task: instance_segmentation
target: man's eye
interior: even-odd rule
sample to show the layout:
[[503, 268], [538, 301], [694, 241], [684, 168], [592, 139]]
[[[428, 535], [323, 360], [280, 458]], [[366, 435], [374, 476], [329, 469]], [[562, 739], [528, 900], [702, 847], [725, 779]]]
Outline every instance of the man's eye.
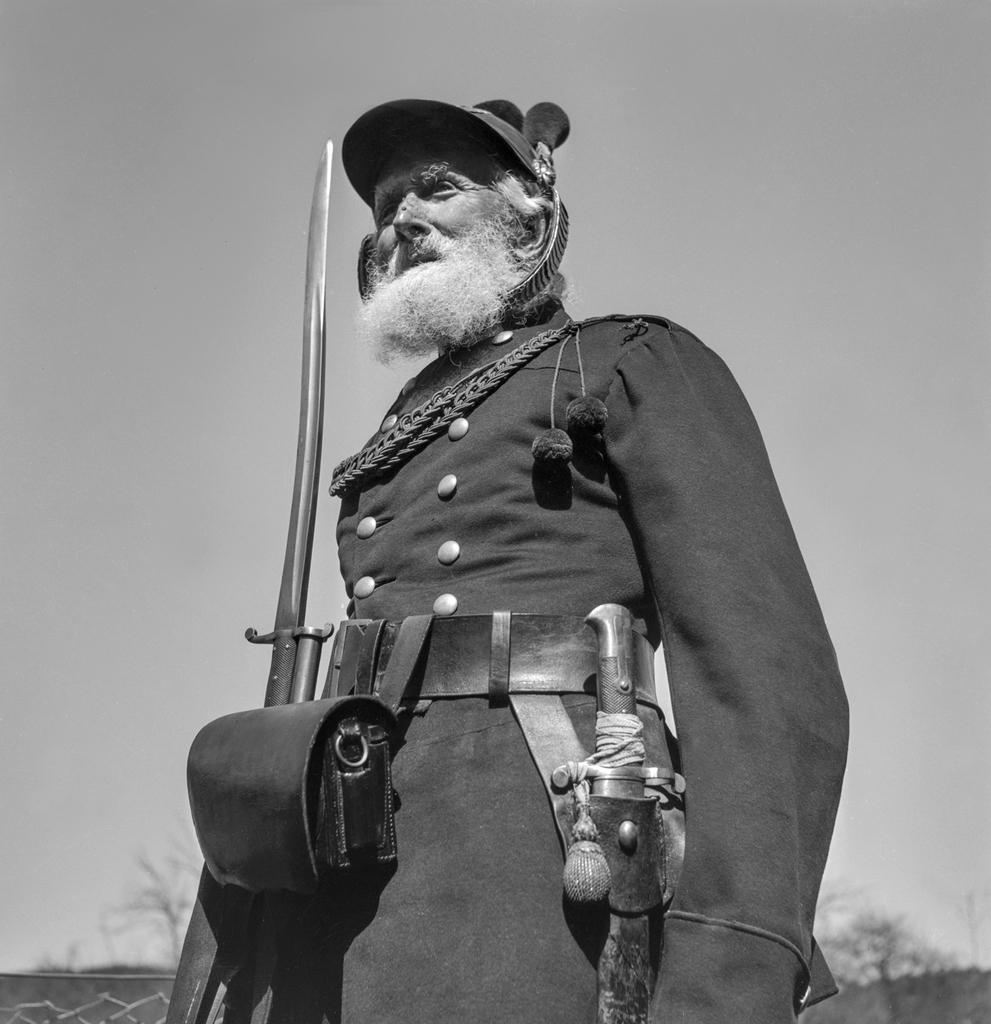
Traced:
[[428, 189], [429, 193], [434, 196], [453, 193], [457, 191], [456, 185], [450, 181], [441, 179], [435, 182]]

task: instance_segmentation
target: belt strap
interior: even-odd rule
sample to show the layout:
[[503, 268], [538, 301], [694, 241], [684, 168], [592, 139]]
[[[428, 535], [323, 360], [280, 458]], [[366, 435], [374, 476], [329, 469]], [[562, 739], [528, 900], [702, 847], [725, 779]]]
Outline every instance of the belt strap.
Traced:
[[379, 653], [386, 624], [385, 620], [377, 620], [369, 623], [362, 635], [358, 650], [354, 679], [354, 694], [370, 694], [374, 691], [375, 675]]
[[562, 848], [565, 854], [571, 842], [570, 835], [574, 819], [571, 792], [557, 792], [552, 785], [551, 778], [553, 770], [568, 761], [582, 761], [588, 754], [581, 743], [560, 697], [542, 695], [519, 694], [510, 696], [510, 703], [551, 804]]
[[490, 649], [489, 700], [491, 707], [504, 707], [509, 703], [510, 683], [511, 631], [512, 613], [508, 611], [494, 611], [492, 615], [492, 624]]
[[413, 676], [430, 632], [433, 619], [433, 615], [421, 615], [404, 618], [398, 629], [386, 669], [378, 690], [378, 697], [393, 710], [397, 709]]

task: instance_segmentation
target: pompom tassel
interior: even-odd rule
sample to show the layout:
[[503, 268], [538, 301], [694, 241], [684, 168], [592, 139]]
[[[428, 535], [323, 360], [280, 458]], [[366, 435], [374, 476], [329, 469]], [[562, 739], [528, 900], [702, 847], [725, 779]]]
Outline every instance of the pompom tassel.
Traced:
[[608, 413], [605, 403], [593, 396], [582, 396], [571, 401], [567, 407], [567, 431], [582, 434], [592, 434], [601, 432], [608, 418]]
[[567, 433], [560, 429], [552, 428], [535, 437], [532, 446], [532, 454], [535, 461], [539, 463], [558, 463], [563, 464], [569, 462], [573, 453], [573, 442]]

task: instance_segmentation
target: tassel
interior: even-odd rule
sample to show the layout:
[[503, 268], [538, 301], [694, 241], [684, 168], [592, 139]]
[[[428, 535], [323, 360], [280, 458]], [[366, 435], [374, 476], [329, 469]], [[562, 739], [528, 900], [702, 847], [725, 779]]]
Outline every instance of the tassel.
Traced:
[[604, 853], [598, 841], [598, 831], [590, 816], [588, 806], [588, 785], [584, 782], [575, 787], [575, 800], [577, 808], [577, 819], [572, 829], [573, 844], [569, 848], [563, 874], [563, 885], [565, 894], [572, 903], [587, 904], [600, 902], [607, 897], [611, 887], [611, 873]]
[[567, 431], [578, 434], [591, 434], [600, 433], [606, 423], [608, 414], [605, 403], [596, 397], [584, 395], [571, 401], [567, 407]]
[[572, 400], [566, 408], [567, 432], [557, 428], [555, 422], [556, 389], [564, 352], [571, 337], [566, 335], [559, 348], [551, 385], [550, 428], [534, 440], [531, 450], [534, 460], [546, 467], [550, 464], [563, 467], [571, 461], [574, 451], [574, 442], [570, 435], [580, 444], [600, 433], [607, 422], [608, 412], [605, 403], [596, 397], [587, 395], [580, 346], [580, 327], [576, 326], [574, 338], [580, 380], [581, 396]]
[[573, 442], [565, 431], [555, 428], [550, 428], [535, 438], [531, 449], [534, 460], [540, 463], [559, 463], [563, 464], [569, 462], [573, 453]]

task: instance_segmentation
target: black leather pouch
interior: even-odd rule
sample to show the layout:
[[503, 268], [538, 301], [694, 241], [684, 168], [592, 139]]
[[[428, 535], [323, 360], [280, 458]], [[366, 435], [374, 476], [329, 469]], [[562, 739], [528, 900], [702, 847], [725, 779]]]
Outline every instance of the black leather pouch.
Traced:
[[203, 728], [192, 743], [186, 771], [193, 821], [208, 869], [217, 881], [255, 891], [285, 890], [312, 894], [332, 872], [352, 866], [391, 862], [396, 856], [390, 741], [395, 732], [396, 714], [376, 696], [360, 695], [257, 709], [224, 716]]

